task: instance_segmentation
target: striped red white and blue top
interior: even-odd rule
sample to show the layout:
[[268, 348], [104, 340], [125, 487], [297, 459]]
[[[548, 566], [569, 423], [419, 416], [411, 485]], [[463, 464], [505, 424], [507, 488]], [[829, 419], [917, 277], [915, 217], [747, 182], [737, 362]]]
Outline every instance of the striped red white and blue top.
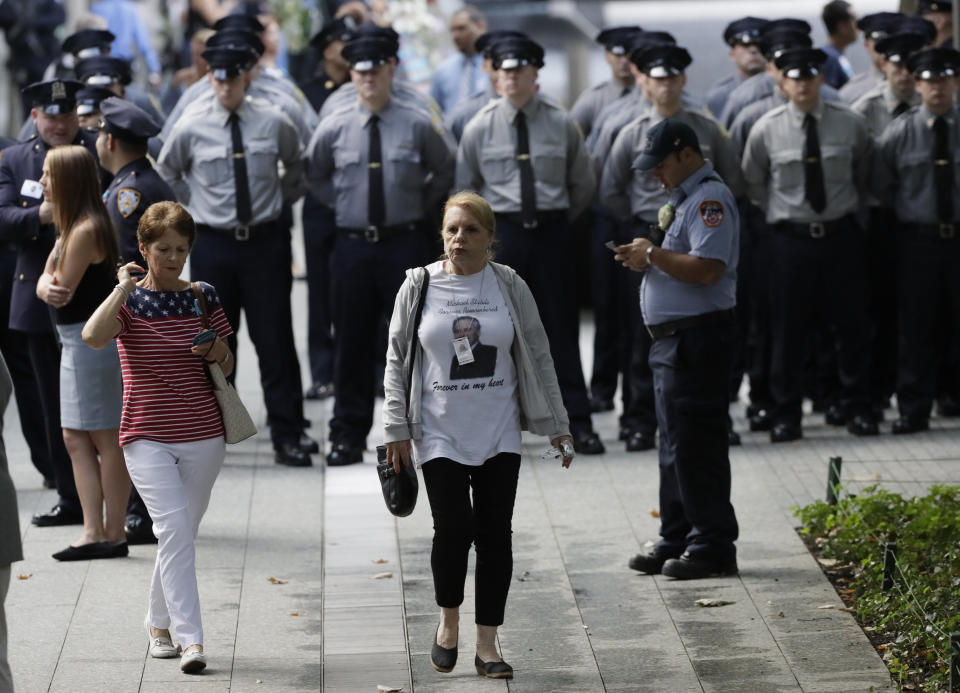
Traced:
[[[195, 313], [193, 291], [158, 292], [137, 286], [121, 308], [118, 318], [122, 325], [117, 341], [124, 385], [122, 414], [119, 438], [121, 447], [141, 438], [164, 443], [182, 443], [215, 438], [224, 434], [222, 415], [213, 393], [212, 383], [203, 359], [191, 353], [192, 339], [203, 328], [201, 318]], [[214, 287], [201, 282], [209, 313], [211, 327], [223, 339], [233, 333]]]

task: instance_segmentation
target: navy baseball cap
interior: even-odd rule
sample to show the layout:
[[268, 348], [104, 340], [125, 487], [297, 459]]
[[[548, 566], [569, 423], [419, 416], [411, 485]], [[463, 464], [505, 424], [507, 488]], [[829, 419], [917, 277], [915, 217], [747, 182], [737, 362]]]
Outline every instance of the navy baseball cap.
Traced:
[[812, 48], [793, 48], [780, 53], [775, 60], [776, 67], [782, 72], [784, 77], [795, 79], [802, 79], [814, 77], [821, 74], [823, 66], [827, 60], [827, 55], [823, 50]]
[[922, 80], [929, 80], [944, 77], [954, 77], [960, 74], [960, 51], [948, 48], [928, 48], [915, 52], [907, 61], [908, 68], [913, 74], [915, 79]]
[[692, 63], [692, 58], [686, 49], [672, 44], [653, 44], [640, 51], [636, 51], [631, 54], [631, 59], [642, 72], [652, 78], [663, 78], [682, 74], [687, 67]]
[[723, 35], [724, 40], [728, 45], [733, 46], [737, 44], [749, 45], [758, 43], [762, 31], [769, 22], [764, 19], [748, 16], [743, 18], [736, 20], [727, 25]]
[[621, 26], [608, 28], [600, 31], [595, 40], [606, 48], [606, 50], [616, 55], [623, 55], [627, 54], [635, 36], [643, 32], [639, 26], [633, 25], [631, 26]]
[[159, 134], [162, 128], [152, 117], [134, 103], [111, 95], [100, 103], [101, 120], [103, 121], [103, 129], [108, 133], [118, 138], [144, 144], [146, 140]]
[[127, 86], [133, 80], [129, 61], [113, 56], [98, 55], [78, 61], [75, 69], [78, 78], [87, 85], [105, 87], [117, 82]]
[[538, 68], [543, 66], [544, 50], [539, 44], [528, 38], [509, 38], [495, 43], [492, 48], [492, 59], [494, 69], [501, 70], [515, 69], [528, 64]]
[[201, 56], [210, 64], [210, 72], [216, 80], [224, 81], [235, 77], [248, 71], [257, 61], [257, 55], [250, 49], [243, 49], [219, 47], [205, 49]]
[[699, 139], [693, 129], [688, 125], [679, 121], [666, 119], [653, 126], [648, 133], [644, 148], [633, 164], [634, 169], [642, 171], [648, 171], [653, 169], [672, 153], [679, 152], [688, 146], [700, 151]]
[[102, 101], [108, 98], [115, 97], [115, 93], [106, 88], [95, 86], [86, 86], [77, 92], [76, 97], [76, 110], [78, 115], [89, 115], [94, 112], [100, 110], [100, 105]]
[[397, 45], [389, 40], [382, 38], [358, 36], [347, 43], [342, 50], [341, 55], [351, 65], [351, 69], [358, 72], [366, 72], [386, 63], [397, 54]]
[[884, 56], [887, 61], [895, 63], [901, 63], [905, 64], [911, 55], [926, 46], [929, 42], [926, 36], [914, 33], [897, 33], [875, 42], [875, 50]]
[[901, 13], [897, 12], [879, 12], [866, 15], [862, 17], [857, 21], [857, 25], [867, 38], [878, 40], [898, 30], [898, 26], [905, 16]]
[[24, 87], [21, 92], [25, 101], [30, 102], [32, 107], [36, 108], [48, 115], [61, 115], [75, 111], [76, 105], [76, 94], [85, 86], [81, 82], [74, 80], [53, 80], [45, 82], [37, 82]]
[[68, 36], [62, 43], [63, 52], [74, 55], [79, 60], [109, 53], [112, 44], [116, 37], [111, 31], [94, 29], [84, 29]]
[[310, 41], [315, 46], [317, 50], [322, 52], [328, 45], [337, 40], [347, 42], [354, 38], [356, 31], [356, 22], [352, 16], [347, 15], [328, 22]]

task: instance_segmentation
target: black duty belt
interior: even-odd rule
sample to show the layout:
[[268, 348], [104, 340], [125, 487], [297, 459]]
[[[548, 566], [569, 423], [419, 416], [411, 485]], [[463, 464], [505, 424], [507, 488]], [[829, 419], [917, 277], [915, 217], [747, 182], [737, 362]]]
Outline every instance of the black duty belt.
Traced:
[[5, 241], [0, 243], [0, 252], [18, 253], [22, 246], [18, 243], [13, 241]]
[[674, 335], [682, 331], [698, 327], [728, 324], [733, 322], [735, 318], [735, 309], [726, 309], [673, 320], [653, 325], [647, 325], [646, 328], [651, 337], [655, 340]]
[[267, 222], [267, 223], [255, 225], [241, 225], [231, 228], [222, 228], [214, 227], [203, 224], [196, 224], [196, 228], [198, 232], [208, 232], [222, 235], [231, 236], [238, 241], [248, 241], [255, 236], [275, 229], [275, 222]]
[[821, 222], [805, 222], [801, 223], [785, 221], [774, 224], [774, 230], [799, 236], [819, 239], [856, 228], [856, 223], [850, 214], [836, 220]]
[[419, 221], [412, 221], [401, 224], [386, 226], [369, 226], [361, 228], [348, 228], [340, 227], [339, 231], [352, 238], [363, 240], [370, 243], [377, 243], [406, 232], [416, 231], [420, 223]]
[[549, 210], [545, 211], [537, 211], [536, 218], [532, 223], [524, 223], [521, 212], [515, 212], [497, 213], [496, 216], [500, 217], [510, 222], [521, 226], [527, 229], [534, 229], [561, 221], [565, 221], [568, 214], [568, 210]]
[[930, 236], [946, 240], [952, 240], [960, 236], [960, 223], [939, 223], [935, 224], [905, 224], [903, 227], [905, 231], [921, 235]]

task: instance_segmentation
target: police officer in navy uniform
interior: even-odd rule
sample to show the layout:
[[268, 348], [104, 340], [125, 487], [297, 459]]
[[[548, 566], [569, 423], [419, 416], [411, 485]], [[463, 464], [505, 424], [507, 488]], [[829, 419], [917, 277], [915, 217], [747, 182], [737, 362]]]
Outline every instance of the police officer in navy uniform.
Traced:
[[77, 111], [80, 127], [86, 129], [97, 129], [100, 121], [100, 103], [105, 99], [115, 96], [114, 92], [106, 88], [95, 86], [86, 86], [78, 91], [76, 96], [77, 104]]
[[715, 118], [720, 118], [730, 92], [745, 80], [763, 71], [766, 64], [766, 59], [759, 44], [760, 34], [768, 20], [748, 16], [729, 23], [724, 31], [723, 38], [725, 43], [730, 46], [730, 57], [736, 68], [736, 72], [721, 79], [708, 89], [705, 99], [706, 107]]
[[51, 468], [59, 497], [56, 505], [47, 513], [34, 515], [34, 525], [43, 526], [82, 523], [82, 517], [70, 459], [64, 447], [60, 422], [59, 381], [60, 352], [47, 306], [36, 297], [35, 288], [56, 238], [51, 205], [43, 200], [42, 187], [39, 182], [46, 153], [52, 147], [67, 144], [82, 144], [95, 154], [95, 134], [80, 129], [76, 113], [76, 93], [84, 85], [75, 81], [54, 80], [30, 85], [23, 90], [24, 101], [32, 104], [32, 117], [39, 134], [25, 142], [6, 148], [0, 161], [0, 241], [17, 243], [19, 247], [11, 296], [9, 328], [25, 333], [32, 367], [40, 398]]
[[332, 257], [332, 278], [335, 286], [334, 321], [337, 332], [334, 378], [335, 400], [330, 429], [331, 448], [326, 464], [336, 466], [360, 462], [373, 419], [375, 367], [380, 356], [378, 334], [408, 268], [420, 265], [429, 259], [435, 232], [424, 222], [451, 188], [454, 164], [454, 143], [435, 118], [409, 101], [398, 99], [392, 91], [398, 43], [385, 38], [359, 35], [344, 46], [342, 55], [351, 63], [351, 78], [356, 96], [323, 119], [310, 144], [308, 156], [308, 180], [313, 192], [330, 203], [336, 212], [337, 234]]
[[[298, 131], [290, 120], [270, 103], [245, 95], [257, 57], [252, 51], [218, 47], [202, 53], [212, 68], [209, 77], [216, 96], [212, 101], [184, 114], [173, 128], [157, 163], [157, 170], [191, 212], [197, 224], [197, 241], [191, 256], [191, 274], [216, 286], [231, 325], [239, 326], [242, 308], [248, 321], [248, 328], [257, 353], [276, 463], [291, 466], [310, 466], [309, 452], [317, 443], [305, 435], [300, 372], [293, 337], [290, 295], [292, 285], [290, 236], [279, 221], [283, 206], [297, 200], [303, 193], [303, 152]], [[281, 178], [277, 168], [282, 162], [284, 172]]]
[[953, 48], [953, 25], [952, 21], [953, 3], [949, 0], [917, 0], [917, 15], [933, 23], [936, 27], [937, 33], [933, 43], [936, 47]]
[[[874, 183], [881, 199], [892, 199], [897, 218], [896, 251], [897, 303], [900, 328], [897, 397], [900, 417], [892, 424], [894, 434], [907, 434], [928, 429], [932, 403], [937, 394], [938, 366], [943, 369], [940, 347], [960, 326], [960, 185], [960, 112], [954, 102], [960, 86], [960, 51], [934, 47], [914, 53], [907, 61], [923, 101], [892, 122], [879, 141]], [[953, 345], [946, 363], [959, 357]]]
[[642, 237], [616, 248], [616, 258], [632, 270], [645, 272], [639, 296], [644, 319], [653, 341], [649, 359], [654, 374], [657, 416], [662, 439], [659, 450], [661, 539], [651, 552], [635, 555], [628, 563], [633, 570], [683, 579], [737, 574], [735, 542], [739, 529], [730, 499], [731, 475], [728, 451], [728, 386], [736, 339], [735, 315], [739, 217], [733, 194], [702, 155], [695, 131], [687, 124], [667, 118], [649, 130], [646, 146], [633, 165], [638, 171], [652, 173], [670, 193], [673, 218], [664, 218], [665, 234], [661, 247]]
[[349, 65], [342, 55], [343, 46], [355, 36], [355, 23], [352, 17], [346, 16], [329, 21], [310, 41], [321, 57], [321, 61], [315, 74], [310, 80], [302, 84], [301, 88], [314, 110], [318, 113], [329, 95], [349, 80]]
[[575, 450], [582, 454], [601, 454], [605, 450], [592, 425], [589, 399], [583, 375], [578, 338], [579, 323], [574, 292], [575, 256], [571, 223], [587, 208], [595, 196], [595, 176], [578, 125], [560, 106], [539, 95], [536, 81], [539, 68], [543, 66], [543, 48], [530, 39], [508, 39], [494, 44], [493, 56], [501, 97], [484, 107], [467, 125], [460, 143], [457, 160], [456, 188], [476, 190], [485, 197], [496, 214], [498, 238], [497, 260], [514, 268], [528, 282], [538, 305], [550, 345], [565, 406], [569, 414]]

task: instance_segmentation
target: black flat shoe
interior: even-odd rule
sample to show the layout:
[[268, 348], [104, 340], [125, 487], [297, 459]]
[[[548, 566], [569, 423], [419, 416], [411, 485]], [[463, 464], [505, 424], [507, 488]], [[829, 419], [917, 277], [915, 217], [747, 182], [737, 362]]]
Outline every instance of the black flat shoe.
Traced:
[[879, 434], [879, 430], [878, 423], [874, 420], [866, 416], [860, 415], [855, 415], [847, 424], [847, 429], [849, 433], [858, 436], [875, 436]]
[[750, 431], [767, 431], [771, 430], [773, 423], [772, 417], [767, 409], [759, 409], [757, 412], [749, 416], [749, 427]]
[[614, 410], [614, 403], [612, 398], [595, 397], [591, 397], [590, 402], [590, 409], [592, 413], [599, 413]]
[[665, 562], [670, 559], [676, 558], [681, 554], [666, 552], [655, 548], [655, 549], [647, 553], [640, 553], [636, 555], [629, 560], [628, 565], [633, 570], [652, 575], [660, 573]]
[[739, 433], [731, 428], [732, 429], [728, 429], [728, 445], [732, 447], [740, 446], [742, 441]]
[[[457, 646], [450, 648], [445, 648], [438, 644], [435, 636], [431, 651], [430, 660], [431, 664], [436, 671], [443, 673], [450, 673], [454, 668], [457, 660], [458, 652]], [[437, 629], [439, 632], [439, 623]]]
[[513, 670], [511, 666], [503, 661], [495, 661], [485, 662], [478, 657], [480, 656], [475, 656], [475, 666], [478, 675], [496, 679], [513, 679]]
[[771, 429], [770, 436], [771, 443], [780, 443], [793, 441], [802, 438], [802, 427], [789, 424], [777, 424]]
[[298, 442], [286, 442], [275, 446], [275, 462], [281, 465], [295, 467], [305, 467], [313, 465], [310, 454], [301, 448]]
[[332, 383], [313, 383], [307, 390], [304, 396], [306, 400], [322, 400], [331, 397], [334, 393], [334, 387]]
[[57, 503], [48, 513], [36, 514], [31, 519], [32, 524], [39, 527], [60, 526], [79, 524], [83, 524], [82, 510], [71, 510]]
[[153, 534], [152, 523], [148, 516], [145, 518], [139, 515], [132, 514], [128, 514], [125, 520], [125, 531], [127, 544], [133, 545], [154, 544], [158, 543], [158, 538]]
[[832, 426], [843, 426], [847, 424], [849, 419], [839, 405], [831, 405], [825, 413], [825, 423]]
[[343, 466], [362, 462], [363, 452], [363, 448], [345, 443], [335, 443], [326, 458], [328, 466]]
[[735, 559], [728, 562], [711, 561], [697, 557], [685, 552], [680, 558], [669, 559], [664, 564], [660, 572], [665, 576], [683, 580], [692, 579], [700, 579], [712, 577], [734, 576], [739, 573]]
[[605, 450], [604, 446], [598, 435], [592, 431], [579, 431], [572, 434], [574, 442], [574, 449], [576, 453], [584, 455], [596, 455], [603, 454]]
[[124, 541], [123, 542], [113, 543], [110, 544], [112, 551], [112, 557], [127, 557], [129, 554], [128, 542]]
[[913, 419], [906, 417], [900, 417], [893, 422], [892, 427], [892, 433], [896, 435], [910, 434], [918, 432], [929, 430], [929, 421], [926, 419]]
[[629, 452], [636, 452], [649, 450], [655, 448], [655, 433], [644, 431], [636, 431], [631, 434], [626, 443], [625, 449]]
[[320, 447], [318, 442], [307, 434], [303, 432], [298, 442], [299, 447], [305, 452], [310, 454], [320, 453]]
[[59, 561], [64, 562], [99, 559], [118, 557], [114, 553], [114, 546], [108, 542], [95, 542], [75, 547], [70, 545], [65, 549], [56, 553], [52, 554], [53, 558]]

